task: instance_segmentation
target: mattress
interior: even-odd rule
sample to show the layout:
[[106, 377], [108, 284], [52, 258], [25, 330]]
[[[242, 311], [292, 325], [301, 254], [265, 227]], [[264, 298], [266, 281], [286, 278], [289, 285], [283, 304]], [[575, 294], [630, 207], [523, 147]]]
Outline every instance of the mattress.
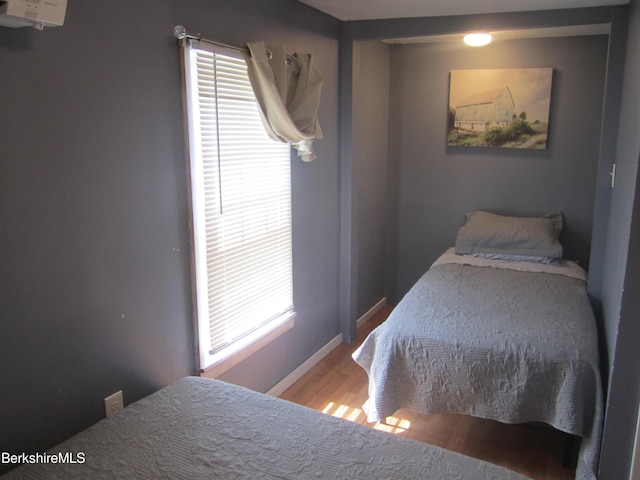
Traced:
[[381, 420], [403, 407], [422, 413], [458, 413], [510, 423], [544, 422], [562, 431], [582, 437], [576, 473], [577, 478], [596, 479], [603, 411], [596, 324], [586, 290], [586, 273], [574, 263], [565, 261], [551, 265], [493, 260], [457, 255], [450, 249], [426, 272], [399, 303], [387, 320], [369, 335], [352, 356], [369, 374], [369, 401], [365, 410], [370, 421]]
[[49, 456], [66, 456], [82, 462], [25, 464], [8, 473], [2, 480], [25, 479], [255, 479], [452, 479], [506, 479], [521, 480], [525, 477], [500, 467], [456, 453], [375, 430], [282, 400], [219, 381], [195, 377], [187, 377], [129, 406], [119, 413], [105, 419], [47, 452]]

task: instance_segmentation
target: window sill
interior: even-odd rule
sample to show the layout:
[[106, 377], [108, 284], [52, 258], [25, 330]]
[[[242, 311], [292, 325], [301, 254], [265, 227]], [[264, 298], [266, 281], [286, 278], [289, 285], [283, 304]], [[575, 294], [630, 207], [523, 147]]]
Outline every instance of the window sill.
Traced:
[[239, 341], [218, 352], [210, 358], [210, 365], [200, 371], [200, 377], [216, 378], [270, 343], [290, 329], [294, 326], [295, 312], [277, 319], [267, 324], [248, 335]]

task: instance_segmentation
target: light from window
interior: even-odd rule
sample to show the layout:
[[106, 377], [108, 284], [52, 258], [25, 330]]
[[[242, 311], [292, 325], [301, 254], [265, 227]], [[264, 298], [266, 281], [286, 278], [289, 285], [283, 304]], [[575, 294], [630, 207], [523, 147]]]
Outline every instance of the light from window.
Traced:
[[185, 55], [185, 76], [189, 138], [198, 329], [201, 369], [224, 362], [293, 318], [291, 222], [290, 146], [269, 139], [263, 127], [258, 106], [247, 75], [246, 63], [239, 53], [193, 40]]

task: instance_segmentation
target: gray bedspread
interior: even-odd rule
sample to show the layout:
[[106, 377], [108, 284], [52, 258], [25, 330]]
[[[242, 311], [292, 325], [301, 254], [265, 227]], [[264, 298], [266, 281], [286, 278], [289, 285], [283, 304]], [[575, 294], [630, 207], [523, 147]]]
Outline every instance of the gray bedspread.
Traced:
[[573, 264], [546, 266], [515, 262], [470, 259], [447, 251], [402, 299], [386, 321], [369, 335], [353, 356], [369, 375], [368, 421], [378, 421], [405, 407], [421, 413], [454, 412], [511, 423], [544, 422], [562, 431], [582, 437], [576, 475], [580, 479], [596, 479], [603, 411], [596, 326], [581, 269]]
[[439, 448], [402, 438], [334, 417], [282, 400], [218, 381], [190, 376], [152, 395], [129, 406], [123, 411], [99, 422], [47, 453], [83, 453], [85, 461], [80, 464], [46, 464], [22, 465], [2, 479], [147, 479], [151, 480], [200, 479], [290, 479], [430, 479], [434, 480], [503, 479], [524, 480], [522, 476], [497, 466]]

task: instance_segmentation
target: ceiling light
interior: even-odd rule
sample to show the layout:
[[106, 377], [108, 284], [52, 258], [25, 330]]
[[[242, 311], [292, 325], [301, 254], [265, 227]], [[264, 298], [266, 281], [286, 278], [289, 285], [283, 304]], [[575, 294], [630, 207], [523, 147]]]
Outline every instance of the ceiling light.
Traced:
[[488, 33], [471, 33], [464, 36], [464, 42], [468, 45], [476, 47], [484, 46], [490, 43], [493, 37]]

